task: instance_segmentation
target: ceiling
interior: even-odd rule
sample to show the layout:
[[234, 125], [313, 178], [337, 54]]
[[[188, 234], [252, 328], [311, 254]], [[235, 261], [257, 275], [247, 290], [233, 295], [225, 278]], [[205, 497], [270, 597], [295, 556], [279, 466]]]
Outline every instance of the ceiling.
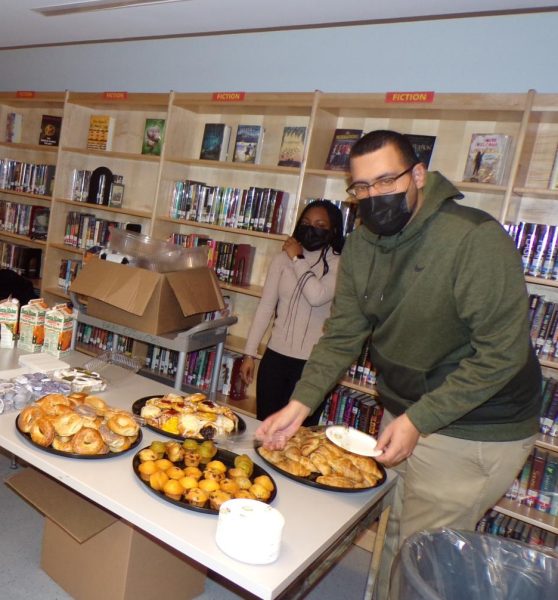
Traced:
[[[555, 0], [413, 0], [136, 0], [136, 5], [100, 10], [89, 10], [100, 2], [107, 4], [110, 0], [0, 0], [0, 49], [97, 41], [167, 37], [234, 32], [357, 24], [386, 21], [552, 10], [558, 10]], [[66, 9], [72, 5], [78, 12], [47, 17], [33, 10], [55, 5]], [[120, 3], [130, 4], [129, 0]]]

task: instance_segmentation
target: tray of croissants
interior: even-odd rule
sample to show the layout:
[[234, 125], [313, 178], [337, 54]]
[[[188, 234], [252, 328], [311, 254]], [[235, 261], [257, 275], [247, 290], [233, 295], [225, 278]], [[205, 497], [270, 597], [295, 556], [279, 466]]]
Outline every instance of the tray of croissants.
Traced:
[[328, 440], [325, 434], [325, 427], [301, 427], [282, 450], [270, 450], [261, 445], [255, 449], [262, 459], [274, 469], [288, 477], [304, 484], [328, 490], [347, 492], [355, 492], [377, 487], [386, 480], [386, 470], [372, 458], [359, 455], [346, 451]]
[[199, 441], [188, 439], [182, 442], [155, 440], [149, 446], [138, 451], [133, 460], [133, 469], [140, 481], [153, 493], [161, 499], [186, 509], [213, 514], [217, 514], [222, 503], [233, 498], [247, 498], [269, 503], [273, 501], [277, 492], [276, 484], [267, 471], [253, 462], [247, 454], [238, 454], [218, 448], [212, 440]]
[[16, 418], [16, 430], [34, 445], [44, 451], [73, 458], [111, 458], [138, 446], [142, 438], [141, 430], [132, 413], [108, 406], [101, 397], [76, 392], [68, 395], [53, 393], [40, 398], [34, 403], [25, 407]]
[[247, 426], [244, 420], [235, 413], [227, 406], [210, 401], [205, 394], [199, 392], [185, 395], [170, 393], [163, 395], [149, 396], [136, 400], [132, 406], [132, 412], [139, 417], [148, 428], [172, 438], [180, 440], [189, 439], [203, 440], [226, 437], [228, 434], [244, 432]]

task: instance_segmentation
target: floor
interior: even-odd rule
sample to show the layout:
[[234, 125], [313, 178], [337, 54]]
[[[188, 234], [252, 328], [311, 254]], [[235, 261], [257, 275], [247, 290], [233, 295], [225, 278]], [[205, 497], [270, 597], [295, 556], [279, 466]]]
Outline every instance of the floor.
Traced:
[[[0, 585], [2, 600], [67, 600], [72, 598], [66, 593], [39, 568], [43, 521], [42, 516], [6, 486], [2, 485], [0, 489]], [[354, 545], [344, 557], [306, 596], [306, 600], [359, 600], [363, 597], [370, 558], [370, 553]], [[223, 600], [251, 599], [255, 597], [236, 588], [216, 576], [207, 579], [205, 590], [196, 600]], [[0, 450], [0, 476], [3, 481], [13, 473], [10, 467], [10, 458]]]

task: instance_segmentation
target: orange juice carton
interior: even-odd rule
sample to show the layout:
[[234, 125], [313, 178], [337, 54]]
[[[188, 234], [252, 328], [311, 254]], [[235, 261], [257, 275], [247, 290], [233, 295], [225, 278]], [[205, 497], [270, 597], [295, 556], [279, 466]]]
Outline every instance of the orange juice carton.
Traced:
[[19, 308], [20, 306], [19, 300], [10, 296], [7, 299], [0, 301], [0, 347], [7, 348], [13, 348], [17, 339], [18, 329]]
[[45, 330], [43, 347], [43, 351], [54, 356], [59, 357], [68, 353], [71, 349], [71, 345], [74, 323], [74, 319], [72, 310], [67, 304], [59, 304], [46, 311], [44, 326]]
[[34, 352], [41, 351], [44, 342], [45, 332], [44, 324], [46, 311], [49, 307], [43, 298], [30, 300], [28, 304], [21, 307], [20, 312], [20, 319], [18, 348]]

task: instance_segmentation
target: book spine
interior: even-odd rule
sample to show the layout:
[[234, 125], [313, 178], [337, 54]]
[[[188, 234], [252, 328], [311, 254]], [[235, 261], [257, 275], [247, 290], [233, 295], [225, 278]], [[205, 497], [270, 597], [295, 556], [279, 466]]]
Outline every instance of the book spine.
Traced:
[[523, 502], [526, 505], [531, 507], [535, 505], [543, 476], [544, 472], [547, 453], [536, 448], [533, 450], [533, 460], [529, 482], [526, 496]]

